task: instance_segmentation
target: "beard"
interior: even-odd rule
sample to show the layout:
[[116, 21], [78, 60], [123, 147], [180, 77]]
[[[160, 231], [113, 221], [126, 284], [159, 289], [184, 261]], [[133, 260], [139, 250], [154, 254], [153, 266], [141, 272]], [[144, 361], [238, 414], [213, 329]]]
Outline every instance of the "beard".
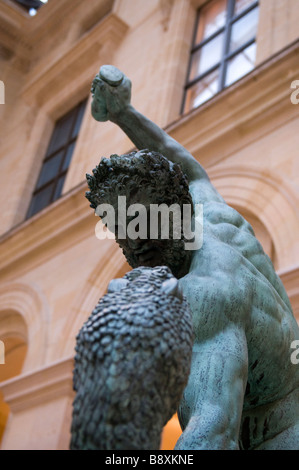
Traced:
[[185, 249], [184, 240], [180, 239], [172, 239], [168, 240], [150, 240], [139, 248], [133, 250], [126, 245], [119, 244], [123, 251], [123, 253], [132, 269], [142, 266], [150, 267], [163, 266], [167, 266], [176, 278], [180, 278], [187, 274], [191, 258], [191, 251]]

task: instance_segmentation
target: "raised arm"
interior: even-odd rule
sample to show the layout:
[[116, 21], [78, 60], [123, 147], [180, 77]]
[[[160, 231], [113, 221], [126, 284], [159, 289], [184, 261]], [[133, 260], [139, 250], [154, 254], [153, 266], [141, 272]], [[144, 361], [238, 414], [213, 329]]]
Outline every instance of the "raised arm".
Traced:
[[99, 121], [105, 121], [109, 120], [119, 126], [131, 140], [138, 149], [147, 149], [159, 152], [171, 161], [181, 165], [188, 178], [190, 183], [200, 179], [208, 179], [207, 173], [204, 169], [187, 150], [172, 138], [158, 126], [147, 118], [134, 109], [130, 103], [131, 93], [131, 81], [113, 66], [103, 66], [93, 82], [92, 91], [93, 95], [92, 110], [92, 114], [95, 119]]

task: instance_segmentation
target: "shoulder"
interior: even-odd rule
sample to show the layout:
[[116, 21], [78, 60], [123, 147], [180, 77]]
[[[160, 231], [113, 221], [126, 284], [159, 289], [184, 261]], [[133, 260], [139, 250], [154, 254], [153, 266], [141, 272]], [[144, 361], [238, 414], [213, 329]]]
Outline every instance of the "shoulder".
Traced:
[[202, 177], [189, 182], [189, 190], [194, 204], [201, 204], [209, 202], [216, 202], [221, 203], [226, 205], [224, 200], [213, 185], [207, 175], [205, 175]]

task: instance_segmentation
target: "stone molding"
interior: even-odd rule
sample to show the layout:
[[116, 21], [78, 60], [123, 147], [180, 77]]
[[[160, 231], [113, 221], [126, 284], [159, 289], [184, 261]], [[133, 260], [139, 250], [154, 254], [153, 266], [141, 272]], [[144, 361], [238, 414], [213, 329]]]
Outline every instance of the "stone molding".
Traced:
[[[19, 282], [11, 282], [0, 285], [0, 312], [11, 311], [16, 312], [22, 316], [27, 327], [27, 338], [25, 339], [28, 347], [23, 370], [33, 370], [43, 365], [46, 357], [47, 345], [48, 326], [50, 319], [49, 305], [43, 294], [37, 287]], [[19, 335], [23, 336], [24, 332], [22, 327]]]
[[5, 402], [10, 406], [11, 413], [15, 413], [61, 397], [70, 396], [72, 397], [74, 393], [72, 388], [73, 372], [74, 365], [73, 361], [73, 357], [69, 357], [30, 373], [21, 375], [1, 383], [0, 386]]
[[174, 2], [174, 0], [159, 0], [159, 6], [161, 11], [161, 15], [162, 17], [161, 21], [164, 31], [167, 31], [169, 26], [169, 23], [173, 6]]
[[28, 79], [22, 93], [24, 98], [28, 103], [34, 100], [41, 106], [45, 102], [57, 97], [57, 93], [66, 88], [75, 86], [78, 87], [78, 82], [82, 81], [81, 76], [84, 76], [83, 81], [91, 81], [90, 77], [94, 75], [100, 63], [105, 61], [108, 50], [110, 55], [112, 55], [117, 46], [123, 38], [128, 28], [128, 27], [115, 13], [111, 13], [86, 33], [59, 58], [55, 57], [48, 63], [43, 61], [28, 74]]
[[69, 245], [76, 240], [86, 237], [92, 225], [94, 231], [94, 218], [91, 210], [89, 210], [87, 201], [84, 196], [87, 186], [85, 182], [80, 185], [31, 218], [25, 221], [5, 234], [0, 239], [0, 273], [7, 275], [7, 271], [20, 270], [23, 264], [27, 263], [26, 271], [32, 263], [36, 254], [39, 256], [39, 262], [41, 262], [57, 253], [61, 251], [60, 241]]

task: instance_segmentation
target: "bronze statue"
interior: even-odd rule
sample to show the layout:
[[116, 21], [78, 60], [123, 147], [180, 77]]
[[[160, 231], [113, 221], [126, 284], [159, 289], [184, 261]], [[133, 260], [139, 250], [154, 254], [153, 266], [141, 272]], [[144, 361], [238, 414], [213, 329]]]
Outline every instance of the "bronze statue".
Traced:
[[[291, 362], [291, 343], [299, 337], [299, 331], [285, 290], [269, 258], [264, 252], [251, 227], [243, 217], [226, 203], [211, 183], [205, 170], [190, 153], [155, 124], [135, 110], [130, 103], [131, 83], [119, 70], [111, 66], [104, 66], [93, 82], [92, 116], [99, 121], [110, 120], [121, 128], [139, 149], [149, 149], [149, 160], [144, 175], [139, 174], [147, 151], [134, 153], [131, 164], [117, 166], [117, 157], [108, 165], [102, 161], [89, 179], [90, 192], [86, 195], [94, 208], [103, 202], [115, 204], [115, 200], [108, 191], [101, 191], [112, 174], [120, 182], [119, 194], [127, 195], [130, 203], [139, 202], [147, 206], [152, 203], [159, 203], [165, 194], [176, 201], [186, 197], [180, 183], [174, 184], [164, 175], [167, 170], [163, 158], [168, 159], [175, 168], [178, 180], [185, 180], [178, 167], [179, 165], [187, 178], [193, 205], [203, 204], [203, 245], [197, 250], [186, 252], [182, 241], [158, 239], [124, 239], [118, 237], [118, 228], [115, 229], [116, 239], [133, 267], [166, 264], [179, 278], [180, 285], [192, 311], [195, 337], [190, 375], [179, 410], [179, 417], [183, 432], [176, 445], [176, 449], [299, 449], [299, 367]], [[126, 184], [134, 173], [135, 166], [139, 179], [134, 190], [126, 194]], [[151, 157], [154, 153], [162, 155], [159, 161]], [[156, 182], [155, 190], [150, 176], [152, 171]]]

